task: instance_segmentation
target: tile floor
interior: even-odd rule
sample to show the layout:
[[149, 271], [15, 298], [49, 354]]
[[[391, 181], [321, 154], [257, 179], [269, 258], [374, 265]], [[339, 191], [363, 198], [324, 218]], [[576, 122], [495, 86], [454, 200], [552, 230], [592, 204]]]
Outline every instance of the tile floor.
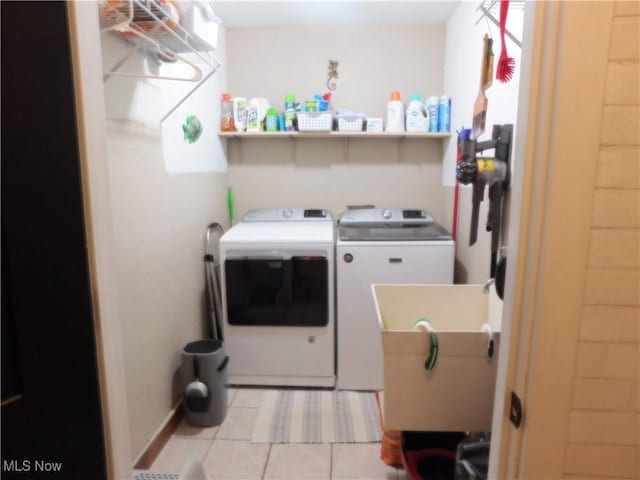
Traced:
[[405, 471], [386, 466], [380, 459], [380, 444], [251, 444], [254, 423], [265, 389], [238, 388], [229, 390], [229, 406], [227, 418], [220, 427], [198, 428], [187, 425], [184, 420], [151, 467], [154, 472], [179, 473], [189, 459], [196, 458], [202, 462], [210, 480], [231, 480], [288, 479], [295, 480], [318, 479], [354, 480], [358, 479], [381, 480], [406, 480]]

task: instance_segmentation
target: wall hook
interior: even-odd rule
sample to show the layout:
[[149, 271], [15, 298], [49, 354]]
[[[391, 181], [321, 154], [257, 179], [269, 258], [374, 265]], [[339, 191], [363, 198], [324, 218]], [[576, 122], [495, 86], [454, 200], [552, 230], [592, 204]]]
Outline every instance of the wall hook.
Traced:
[[338, 79], [338, 72], [337, 70], [339, 62], [331, 59], [329, 60], [328, 73], [327, 87], [331, 92], [337, 88], [336, 82], [332, 82], [332, 79]]

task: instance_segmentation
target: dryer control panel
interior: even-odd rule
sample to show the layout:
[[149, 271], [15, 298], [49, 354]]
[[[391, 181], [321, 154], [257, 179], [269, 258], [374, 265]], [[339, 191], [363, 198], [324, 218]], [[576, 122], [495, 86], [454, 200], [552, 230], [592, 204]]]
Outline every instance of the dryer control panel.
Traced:
[[266, 222], [283, 221], [334, 221], [330, 211], [326, 209], [312, 209], [288, 207], [282, 208], [263, 208], [251, 210], [244, 216], [243, 221], [248, 222], [258, 222], [262, 221]]

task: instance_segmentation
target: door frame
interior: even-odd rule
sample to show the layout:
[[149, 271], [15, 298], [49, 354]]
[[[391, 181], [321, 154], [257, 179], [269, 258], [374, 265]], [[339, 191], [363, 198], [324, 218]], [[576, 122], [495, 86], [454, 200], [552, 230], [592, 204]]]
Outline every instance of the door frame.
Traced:
[[108, 478], [115, 479], [131, 478], [133, 461], [132, 457], [127, 404], [125, 367], [118, 304], [109, 179], [106, 140], [106, 118], [102, 72], [102, 57], [98, 6], [97, 2], [67, 1], [77, 117], [77, 126], [82, 184], [92, 302], [94, 314], [98, 363], [98, 371], [102, 404]]
[[[590, 191], [594, 186], [602, 105], [592, 100], [602, 98], [606, 68], [596, 65], [596, 59], [606, 58], [610, 24], [602, 20], [613, 10], [613, 2], [526, 2], [521, 78], [509, 228], [509, 262], [504, 306], [502, 338], [494, 407], [493, 434], [489, 478], [556, 478], [562, 474], [570, 387], [550, 400], [549, 389], [570, 381], [574, 365], [558, 364], [558, 358], [574, 358], [576, 346], [552, 341], [558, 334], [558, 316], [563, 317], [562, 332], [568, 336], [577, 332], [579, 309], [570, 310], [582, 297], [585, 268], [581, 257], [587, 250], [591, 215]], [[92, 292], [109, 478], [128, 478], [131, 474], [131, 456], [124, 363], [117, 297], [105, 133], [105, 114], [97, 2], [68, 2], [70, 37], [74, 69], [79, 142]], [[515, 390], [523, 401], [525, 412], [524, 423], [518, 431], [508, 422], [510, 393]], [[580, 77], [581, 67], [590, 72], [601, 70], [602, 75], [592, 75], [586, 82]], [[578, 165], [586, 173], [566, 181]], [[566, 251], [566, 239], [572, 239], [571, 253]], [[543, 375], [552, 367], [554, 375]], [[562, 286], [561, 302], [556, 296]], [[578, 121], [582, 128], [572, 127]]]

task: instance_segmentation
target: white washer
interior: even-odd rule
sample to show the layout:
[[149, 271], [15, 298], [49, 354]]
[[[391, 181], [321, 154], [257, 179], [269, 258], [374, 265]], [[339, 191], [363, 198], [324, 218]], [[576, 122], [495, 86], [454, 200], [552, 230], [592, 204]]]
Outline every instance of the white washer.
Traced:
[[366, 208], [349, 210], [344, 213], [340, 221], [336, 250], [337, 296], [337, 388], [352, 390], [378, 390], [383, 388], [383, 360], [382, 337], [378, 323], [371, 287], [375, 283], [453, 284], [455, 247], [452, 238], [444, 228], [435, 222], [430, 214], [423, 210]]
[[251, 210], [242, 221], [223, 235], [220, 241], [221, 283], [225, 348], [230, 358], [228, 369], [230, 384], [253, 385], [316, 386], [331, 387], [335, 385], [335, 272], [335, 233], [333, 219], [330, 212], [322, 209], [276, 208]]

